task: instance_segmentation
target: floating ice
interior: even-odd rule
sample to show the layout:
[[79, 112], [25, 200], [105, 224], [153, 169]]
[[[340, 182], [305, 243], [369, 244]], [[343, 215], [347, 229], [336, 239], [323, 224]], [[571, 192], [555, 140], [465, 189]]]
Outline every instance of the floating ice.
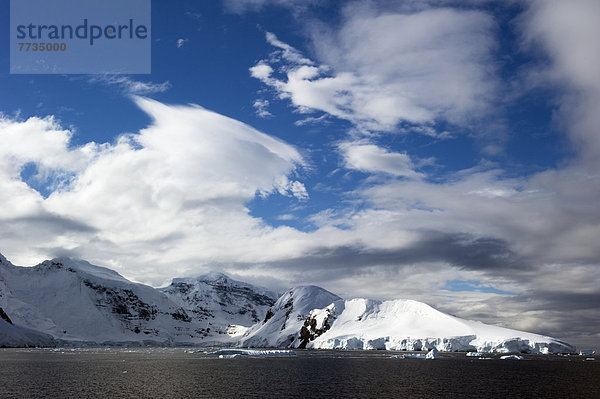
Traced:
[[403, 357], [401, 358], [412, 359], [425, 359], [425, 354], [406, 354], [401, 356]]
[[297, 354], [292, 350], [265, 350], [243, 349], [222, 349], [210, 353], [214, 355], [219, 355], [219, 358], [234, 358], [237, 354], [237, 357], [246, 356], [266, 357], [287, 356], [294, 356]]
[[242, 354], [233, 354], [229, 355], [225, 354], [226, 355], [219, 355], [219, 358], [222, 359], [231, 359], [236, 358], [247, 357], [246, 355]]
[[437, 349], [433, 348], [426, 354], [412, 354], [392, 355], [391, 358], [410, 359], [439, 359], [439, 353]]
[[482, 357], [483, 355], [483, 353], [477, 352], [467, 352], [466, 355], [468, 357]]
[[581, 350], [579, 353], [580, 356], [586, 356], [595, 355], [595, 350], [594, 350], [588, 349], [590, 350]]
[[505, 360], [521, 360], [525, 359], [521, 356], [517, 355], [504, 355], [506, 356], [501, 356], [500, 359]]
[[440, 356], [439, 355], [438, 350], [434, 347], [426, 354], [425, 359], [439, 359]]

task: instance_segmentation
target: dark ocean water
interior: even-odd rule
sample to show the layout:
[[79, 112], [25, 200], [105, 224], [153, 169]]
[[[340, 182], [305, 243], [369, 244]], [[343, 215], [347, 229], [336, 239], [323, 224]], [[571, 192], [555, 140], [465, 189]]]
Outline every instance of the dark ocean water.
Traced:
[[44, 350], [0, 349], [0, 398], [269, 398], [600, 398], [600, 357], [595, 361], [586, 361], [581, 357], [538, 356], [526, 355], [524, 360], [500, 360], [498, 355], [489, 361], [466, 357], [464, 353], [443, 354], [439, 360], [397, 359], [389, 358], [394, 353], [383, 351], [298, 351], [296, 356], [290, 357], [220, 359], [213, 355], [201, 353], [187, 353], [185, 349], [155, 349], [68, 350], [60, 351]]

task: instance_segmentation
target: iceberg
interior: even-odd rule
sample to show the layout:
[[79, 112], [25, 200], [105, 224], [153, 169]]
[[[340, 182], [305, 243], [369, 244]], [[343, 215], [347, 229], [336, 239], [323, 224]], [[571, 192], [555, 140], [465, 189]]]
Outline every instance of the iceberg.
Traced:
[[438, 351], [435, 347], [432, 349], [426, 354], [425, 359], [439, 359], [440, 356], [439, 355]]
[[580, 356], [586, 356], [595, 355], [595, 350], [594, 350], [588, 349], [590, 350], [581, 350], [579, 353]]
[[410, 354], [392, 355], [391, 358], [408, 359], [438, 359], [440, 358], [438, 350], [436, 348], [432, 348], [427, 354]]
[[405, 355], [400, 355], [400, 358], [407, 359], [425, 359], [426, 354], [403, 354]]
[[234, 358], [247, 357], [246, 355], [242, 354], [226, 354], [224, 355], [219, 355], [219, 358], [222, 359], [230, 359]]
[[521, 356], [517, 355], [504, 355], [506, 356], [501, 356], [500, 359], [505, 360], [521, 360], [525, 359]]

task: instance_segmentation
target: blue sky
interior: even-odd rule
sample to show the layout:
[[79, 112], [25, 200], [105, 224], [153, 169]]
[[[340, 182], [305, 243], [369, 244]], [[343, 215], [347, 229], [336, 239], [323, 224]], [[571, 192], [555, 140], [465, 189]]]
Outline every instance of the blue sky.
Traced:
[[[599, 157], [600, 51], [597, 44], [599, 7], [596, 1], [376, 1], [362, 2], [251, 0], [152, 2], [152, 73], [148, 75], [9, 75], [8, 28], [0, 36], [5, 50], [0, 60], [0, 141], [1, 221], [0, 252], [16, 264], [31, 265], [58, 255], [76, 256], [116, 270], [131, 279], [159, 287], [175, 277], [219, 270], [246, 280], [280, 289], [296, 284], [315, 283], [341, 295], [381, 298], [409, 297], [464, 317], [552, 335], [586, 345], [599, 344], [600, 260], [597, 243], [600, 226], [598, 161]], [[8, 2], [1, 3], [1, 26], [9, 26]]]

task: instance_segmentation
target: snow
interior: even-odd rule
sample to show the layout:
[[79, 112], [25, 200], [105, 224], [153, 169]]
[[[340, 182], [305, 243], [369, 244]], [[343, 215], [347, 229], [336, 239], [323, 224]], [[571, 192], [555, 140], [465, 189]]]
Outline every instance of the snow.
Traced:
[[242, 349], [222, 349], [210, 353], [214, 355], [219, 355], [220, 358], [231, 358], [235, 356], [243, 356], [266, 357], [296, 356], [295, 351], [291, 350], [264, 350]]
[[44, 334], [34, 330], [26, 328], [11, 323], [0, 317], [0, 346], [15, 347], [49, 346], [55, 345], [55, 341], [50, 335]]
[[525, 352], [542, 353], [545, 349], [554, 352], [566, 351], [571, 352], [573, 348], [549, 337], [483, 324], [478, 322], [465, 320], [442, 313], [423, 303], [410, 300], [397, 300], [381, 302], [365, 299], [353, 299], [340, 303], [336, 302], [330, 313], [338, 314], [330, 329], [318, 337], [311, 343], [311, 347], [332, 349], [339, 348], [404, 350], [420, 350], [436, 348], [443, 351], [515, 352]]
[[231, 338], [235, 338], [242, 337], [249, 329], [249, 327], [238, 325], [229, 325], [226, 330], [226, 332]]
[[173, 301], [184, 309], [190, 317], [200, 321], [204, 328], [203, 333], [215, 340], [226, 341], [243, 335], [249, 327], [264, 319], [268, 309], [276, 302], [277, 295], [269, 290], [234, 280], [224, 274], [214, 272], [194, 278], [175, 278], [169, 286], [159, 289]]
[[594, 350], [588, 349], [590, 350], [581, 350], [579, 353], [580, 356], [584, 356], [595, 355], [595, 350]]
[[[178, 279], [182, 281], [195, 281], [194, 293], [201, 301], [186, 301], [186, 297], [170, 292], [131, 282], [112, 270], [96, 266], [84, 261], [70, 258], [58, 258], [43, 262], [35, 267], [18, 267], [0, 257], [0, 306], [6, 310], [15, 324], [45, 333], [62, 340], [77, 342], [112, 344], [131, 342], [148, 342], [157, 345], [198, 344], [234, 344], [255, 321], [264, 319], [267, 310], [275, 301], [275, 295], [266, 296], [266, 290], [254, 289], [251, 285], [234, 281], [222, 274], [214, 274], [194, 279]], [[202, 315], [195, 311], [199, 308], [203, 309]]]
[[521, 360], [525, 359], [521, 356], [517, 355], [504, 355], [506, 356], [501, 356], [500, 359], [505, 360]]
[[117, 273], [105, 268], [93, 266], [87, 262], [65, 258], [58, 258], [30, 268], [12, 266], [0, 268], [0, 274], [7, 287], [8, 295], [3, 296], [1, 305], [10, 312], [11, 318], [17, 324], [44, 332], [60, 339], [76, 341], [113, 342], [152, 340], [159, 342], [172, 342], [189, 338], [194, 326], [173, 316], [185, 313], [179, 307], [160, 292], [147, 286], [130, 282]]
[[425, 358], [428, 359], [439, 359], [439, 357], [440, 357], [437, 349], [436, 348], [432, 348], [427, 354]]
[[[374, 349], [410, 351], [464, 351], [482, 353], [575, 353], [575, 348], [557, 339], [462, 319], [443, 313], [424, 303], [405, 299], [382, 301], [360, 298], [345, 300], [317, 286], [303, 286], [292, 288], [277, 299], [273, 292], [234, 280], [221, 273], [214, 273], [194, 278], [177, 278], [167, 287], [159, 289], [131, 282], [112, 270], [92, 265], [85, 261], [67, 258], [57, 258], [30, 268], [14, 266], [0, 255], [0, 304], [15, 325], [3, 321], [0, 345], [33, 332], [46, 339], [50, 335], [57, 339], [76, 342], [115, 344], [126, 343], [172, 345], [184, 344], [273, 348]], [[18, 328], [28, 328], [27, 334]]]
[[398, 359], [399, 358], [406, 359], [425, 359], [426, 354], [402, 354], [404, 355], [399, 355]]
[[293, 347], [300, 347], [300, 340], [298, 335], [301, 330], [306, 318], [313, 310], [317, 310], [315, 316], [319, 319], [321, 327], [326, 318], [327, 310], [333, 302], [342, 301], [339, 297], [319, 287], [313, 286], [300, 286], [290, 290], [280, 297], [271, 309], [273, 315], [268, 319], [251, 327], [240, 342], [240, 346], [251, 347], [289, 347], [291, 342]]
[[391, 358], [412, 359], [425, 359], [430, 360], [439, 359], [440, 357], [438, 352], [436, 348], [432, 348], [427, 354], [415, 354], [411, 353], [398, 355], [392, 355]]
[[268, 347], [302, 347], [324, 349], [377, 349], [411, 351], [430, 350], [434, 348], [440, 351], [457, 351], [515, 353], [552, 353], [575, 352], [573, 347], [553, 338], [462, 319], [445, 314], [421, 302], [399, 299], [384, 302], [361, 298], [344, 300], [318, 287], [298, 287], [283, 295], [273, 308], [273, 317], [266, 322], [252, 327], [241, 341], [241, 346]]

